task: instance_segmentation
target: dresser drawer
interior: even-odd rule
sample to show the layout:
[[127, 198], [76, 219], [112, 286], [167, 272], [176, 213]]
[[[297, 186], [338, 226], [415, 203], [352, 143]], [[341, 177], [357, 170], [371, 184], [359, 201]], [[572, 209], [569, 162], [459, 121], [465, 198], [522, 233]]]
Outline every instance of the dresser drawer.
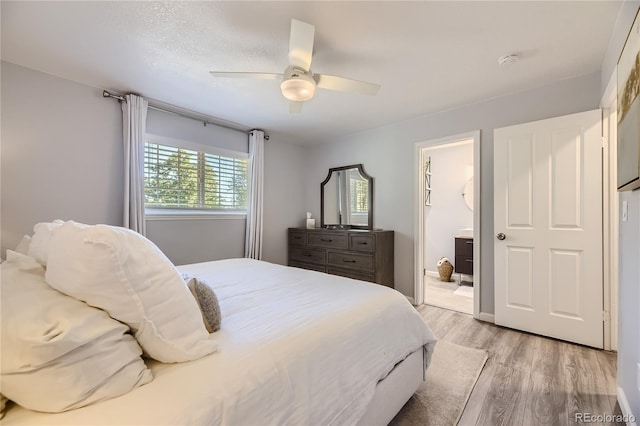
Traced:
[[307, 243], [309, 246], [313, 246], [329, 248], [342, 249], [348, 249], [348, 235], [344, 233], [340, 234], [334, 233], [316, 233], [312, 232], [308, 234]]
[[469, 275], [473, 275], [473, 258], [469, 256], [461, 256], [455, 255], [455, 272], [464, 274]]
[[295, 246], [305, 246], [306, 244], [306, 234], [304, 231], [292, 230], [289, 233], [289, 241], [290, 245]]
[[362, 271], [373, 273], [375, 271], [374, 264], [374, 255], [358, 254], [351, 252], [334, 252], [330, 251], [328, 254], [327, 265], [328, 267], [335, 266], [342, 268], [355, 269]]
[[473, 239], [469, 238], [455, 238], [455, 256], [464, 256], [473, 257]]
[[353, 250], [367, 252], [375, 252], [376, 248], [376, 240], [375, 236], [371, 235], [366, 235], [350, 234], [350, 249]]
[[290, 250], [290, 254], [289, 261], [295, 261], [309, 263], [325, 264], [325, 251], [320, 249], [312, 249], [297, 247], [292, 247]]
[[327, 273], [363, 281], [375, 282], [375, 278], [374, 274], [371, 274], [359, 271], [351, 270], [337, 268], [327, 267]]
[[318, 264], [308, 264], [300, 262], [293, 261], [289, 261], [288, 267], [289, 266], [294, 267], [321, 272], [326, 272], [326, 269], [324, 265]]

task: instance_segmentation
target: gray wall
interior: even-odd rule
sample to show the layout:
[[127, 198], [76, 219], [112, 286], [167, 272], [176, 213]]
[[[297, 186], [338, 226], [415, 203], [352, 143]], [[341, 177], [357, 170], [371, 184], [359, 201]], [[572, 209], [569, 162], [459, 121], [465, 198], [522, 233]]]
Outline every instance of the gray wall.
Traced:
[[157, 245], [175, 265], [179, 265], [244, 256], [244, 241], [246, 220], [242, 219], [217, 219], [169, 220], [147, 220], [147, 237]]
[[1, 248], [3, 258], [6, 248], [13, 249], [23, 234], [32, 234], [34, 223], [56, 219], [72, 219], [87, 223], [122, 224], [123, 196], [123, 154], [121, 109], [117, 102], [104, 100], [97, 89], [4, 62], [1, 65], [1, 201]]
[[[640, 362], [640, 202], [640, 189], [632, 192], [620, 192], [619, 210], [622, 215], [622, 201], [628, 201], [628, 221], [624, 222], [619, 217], [619, 300], [618, 371], [618, 386], [624, 394], [636, 419], [640, 419]], [[603, 95], [616, 64], [623, 46], [637, 12], [640, 5], [639, 1], [624, 2], [608, 47], [602, 67], [601, 90]]]
[[619, 324], [618, 347], [618, 386], [623, 389], [625, 396], [636, 419], [640, 419], [640, 392], [638, 388], [640, 377], [640, 190], [620, 193], [620, 202], [628, 201], [628, 222], [620, 221], [619, 262]]
[[348, 136], [313, 147], [307, 166], [307, 203], [319, 218], [319, 183], [325, 178], [328, 168], [355, 163], [363, 163], [366, 171], [375, 178], [374, 209], [374, 226], [395, 231], [395, 287], [407, 296], [413, 296], [414, 254], [414, 190], [413, 166], [414, 143], [480, 129], [481, 137], [480, 183], [481, 187], [481, 217], [482, 254], [481, 267], [481, 312], [494, 313], [493, 257], [493, 129], [505, 126], [554, 117], [598, 108], [600, 98], [600, 73], [596, 73], [560, 82], [544, 87], [438, 113]]
[[276, 134], [270, 134], [270, 139], [265, 144], [265, 176], [264, 199], [263, 260], [276, 263], [286, 264], [287, 258], [287, 228], [305, 226], [306, 201], [304, 179], [307, 172], [305, 166], [309, 148], [292, 144], [283, 136]]
[[[2, 257], [7, 248], [14, 248], [23, 234], [31, 234], [34, 223], [60, 218], [89, 223], [122, 224], [123, 194], [123, 156], [121, 107], [117, 101], [102, 98], [102, 90], [8, 63], [1, 62], [1, 201], [1, 235]], [[290, 144], [284, 136], [272, 135], [265, 148], [264, 260], [286, 264], [286, 227], [301, 226], [304, 216], [304, 161], [308, 149]], [[167, 220], [148, 221], [148, 236], [177, 264], [244, 256], [245, 219]], [[248, 143], [247, 134], [211, 125], [205, 126], [200, 122], [149, 109], [147, 129], [150, 133], [246, 152]]]

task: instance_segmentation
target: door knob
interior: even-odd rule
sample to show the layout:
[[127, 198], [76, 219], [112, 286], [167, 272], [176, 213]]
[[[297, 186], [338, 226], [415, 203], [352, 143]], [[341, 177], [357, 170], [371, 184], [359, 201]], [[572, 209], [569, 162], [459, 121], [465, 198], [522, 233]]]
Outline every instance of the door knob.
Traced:
[[505, 240], [506, 236], [504, 233], [498, 233], [497, 235], [497, 239], [500, 240]]

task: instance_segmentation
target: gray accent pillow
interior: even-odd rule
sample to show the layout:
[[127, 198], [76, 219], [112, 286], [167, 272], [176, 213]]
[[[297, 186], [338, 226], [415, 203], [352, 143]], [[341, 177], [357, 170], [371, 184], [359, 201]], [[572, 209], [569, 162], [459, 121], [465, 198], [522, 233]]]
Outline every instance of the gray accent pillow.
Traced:
[[200, 309], [205, 326], [208, 332], [211, 333], [218, 331], [221, 325], [221, 312], [218, 300], [213, 290], [205, 283], [196, 278], [183, 274], [183, 277], [188, 287], [195, 299]]

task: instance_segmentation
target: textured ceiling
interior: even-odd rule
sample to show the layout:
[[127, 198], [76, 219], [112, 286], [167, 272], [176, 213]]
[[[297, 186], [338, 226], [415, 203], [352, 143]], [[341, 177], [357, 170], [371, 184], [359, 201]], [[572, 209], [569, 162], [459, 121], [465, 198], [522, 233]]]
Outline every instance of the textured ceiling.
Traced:
[[[312, 144], [348, 134], [598, 71], [621, 4], [617, 1], [506, 1], [318, 2], [21, 2], [1, 1], [2, 60], [101, 88], [122, 92], [134, 92], [153, 99], [237, 123], [289, 135], [292, 141]], [[318, 90], [300, 114], [289, 114], [286, 100], [281, 97], [278, 80], [213, 79], [207, 71], [230, 71], [282, 72], [287, 64], [288, 42], [291, 17], [316, 25], [316, 35], [312, 70], [382, 84], [377, 97]], [[522, 59], [509, 67], [498, 67], [497, 57], [515, 51]]]

